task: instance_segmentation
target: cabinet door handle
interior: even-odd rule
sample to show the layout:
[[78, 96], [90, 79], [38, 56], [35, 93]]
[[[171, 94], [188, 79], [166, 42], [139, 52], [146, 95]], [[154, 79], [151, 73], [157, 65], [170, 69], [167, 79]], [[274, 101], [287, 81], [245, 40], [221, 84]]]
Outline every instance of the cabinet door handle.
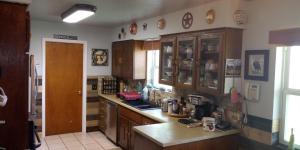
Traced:
[[0, 125], [5, 125], [6, 123], [6, 121], [4, 120], [0, 120]]
[[6, 148], [0, 146], [0, 150], [6, 150]]
[[0, 87], [0, 107], [3, 107], [7, 104], [8, 98], [5, 93], [2, 87]]

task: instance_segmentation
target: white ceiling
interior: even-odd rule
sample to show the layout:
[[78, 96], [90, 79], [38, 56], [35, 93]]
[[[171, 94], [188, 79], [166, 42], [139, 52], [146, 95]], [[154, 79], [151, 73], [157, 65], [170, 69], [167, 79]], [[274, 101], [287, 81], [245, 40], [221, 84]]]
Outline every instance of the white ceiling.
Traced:
[[136, 20], [153, 17], [183, 9], [193, 7], [216, 0], [33, 0], [29, 8], [32, 20], [39, 20], [61, 22], [60, 14], [69, 8], [73, 5], [77, 3], [91, 4], [97, 6], [97, 11], [95, 15], [79, 23], [82, 24], [96, 25], [107, 26], [115, 26], [130, 22]]

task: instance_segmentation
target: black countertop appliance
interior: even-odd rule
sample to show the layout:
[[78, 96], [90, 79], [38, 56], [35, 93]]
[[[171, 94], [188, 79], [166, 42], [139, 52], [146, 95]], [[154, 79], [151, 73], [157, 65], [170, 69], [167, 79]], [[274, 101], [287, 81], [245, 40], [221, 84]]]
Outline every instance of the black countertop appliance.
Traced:
[[211, 110], [213, 101], [203, 96], [197, 95], [188, 95], [189, 102], [195, 106], [195, 112], [193, 118], [199, 120], [200, 120], [204, 117], [209, 117], [211, 114]]
[[211, 104], [209, 102], [205, 102], [200, 105], [195, 105], [195, 111], [194, 118], [198, 120], [200, 120], [204, 117], [209, 117], [211, 113]]

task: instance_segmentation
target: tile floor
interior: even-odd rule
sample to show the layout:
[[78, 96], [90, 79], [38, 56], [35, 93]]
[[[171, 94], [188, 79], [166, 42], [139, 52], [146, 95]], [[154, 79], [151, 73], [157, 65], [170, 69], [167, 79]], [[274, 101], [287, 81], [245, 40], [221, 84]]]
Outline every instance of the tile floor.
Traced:
[[110, 141], [100, 132], [90, 132], [88, 133], [74, 133], [58, 135], [50, 136], [45, 137], [42, 141], [42, 146], [36, 150], [120, 150], [122, 149], [116, 146]]

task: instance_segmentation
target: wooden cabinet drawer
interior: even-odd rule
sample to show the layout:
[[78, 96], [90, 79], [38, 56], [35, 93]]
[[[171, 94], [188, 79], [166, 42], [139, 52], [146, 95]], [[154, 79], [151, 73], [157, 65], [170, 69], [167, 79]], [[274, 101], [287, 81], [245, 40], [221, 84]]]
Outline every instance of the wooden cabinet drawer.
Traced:
[[119, 113], [127, 118], [132, 121], [136, 122], [137, 124], [141, 124], [143, 123], [142, 119], [144, 117], [139, 114], [124, 107], [120, 107], [119, 109]]

